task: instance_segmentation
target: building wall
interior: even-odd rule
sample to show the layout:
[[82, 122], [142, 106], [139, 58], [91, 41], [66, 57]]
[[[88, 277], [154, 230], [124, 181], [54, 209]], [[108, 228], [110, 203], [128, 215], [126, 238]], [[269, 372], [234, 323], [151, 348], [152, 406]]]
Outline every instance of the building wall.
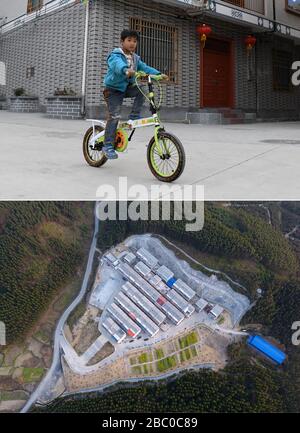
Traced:
[[275, 0], [276, 14], [276, 21], [283, 23], [295, 28], [300, 29], [300, 14], [298, 15], [297, 15], [286, 10], [285, 7], [286, 3], [285, 0]]
[[[172, 9], [172, 16], [170, 13], [170, 9], [165, 6], [154, 4], [149, 1], [119, 1], [103, 0], [93, 5], [91, 13], [91, 19], [93, 23], [91, 27], [91, 33], [95, 37], [94, 42], [90, 47], [89, 56], [89, 65], [88, 80], [95, 85], [93, 91], [89, 88], [87, 103], [88, 108], [94, 115], [103, 117], [104, 103], [102, 94], [103, 88], [103, 81], [107, 68], [107, 57], [114, 47], [118, 47], [120, 43], [120, 34], [123, 29], [129, 27], [129, 23], [130, 17], [140, 17], [163, 24], [175, 25], [178, 29], [179, 33], [179, 71], [180, 81], [176, 84], [171, 84], [164, 86], [165, 94], [163, 105], [167, 107], [175, 107], [179, 108], [199, 105], [199, 93], [200, 93], [198, 76], [200, 52], [199, 42], [195, 31], [192, 30], [190, 22], [176, 19], [173, 15], [176, 15], [176, 8]], [[93, 107], [101, 105], [101, 112], [98, 110], [94, 111]], [[90, 37], [90, 41], [94, 38]]]
[[[275, 7], [276, 21], [283, 23], [295, 28], [300, 29], [300, 15], [298, 15], [288, 12], [285, 7], [286, 3], [285, 0], [275, 0]], [[274, 15], [273, 0], [262, 0], [264, 3], [264, 16], [271, 20], [274, 20]], [[245, 0], [245, 8], [247, 8], [247, 1], [251, 9], [251, 6], [255, 8], [255, 2], [249, 0]], [[227, 5], [232, 3], [225, 1], [227, 0], [221, 1], [223, 0], [217, 0], [218, 3], [223, 3]], [[233, 4], [231, 6], [239, 9], [238, 5]], [[250, 10], [251, 13], [256, 13]], [[255, 0], [258, 1], [260, 0]]]
[[[97, 40], [102, 41], [102, 48], [95, 46], [91, 48], [95, 55], [92, 68], [90, 64], [89, 82], [96, 84], [94, 91], [88, 95], [87, 106], [90, 114], [101, 118], [106, 114], [102, 95], [103, 87], [103, 79], [107, 69], [106, 60], [108, 55], [114, 47], [119, 46], [119, 37], [121, 30], [129, 25], [130, 17], [140, 17], [163, 24], [175, 25], [179, 32], [179, 83], [164, 85], [164, 91], [163, 108], [173, 107], [179, 112], [183, 108], [185, 112], [191, 109], [198, 109], [200, 105], [200, 41], [196, 31], [196, 26], [202, 21], [178, 19], [170, 14], [170, 9], [161, 5], [156, 7], [149, 1], [145, 0], [137, 2], [133, 0], [126, 2], [105, 0], [96, 4], [93, 19], [97, 30], [93, 30]], [[236, 60], [234, 73], [236, 78], [235, 93], [236, 98], [235, 102], [236, 108], [246, 108], [253, 111], [256, 107], [255, 83], [244, 81], [247, 74], [247, 58], [243, 40], [246, 34], [245, 29], [239, 26], [213, 18], [205, 18], [205, 22], [213, 27], [214, 37], [234, 39], [234, 48]], [[176, 16], [176, 9], [172, 8], [171, 13]], [[101, 24], [105, 20], [105, 26]], [[100, 113], [98, 106], [100, 101]]]
[[[84, 32], [85, 22], [85, 7], [80, 4], [75, 4], [36, 19], [16, 29], [4, 34], [0, 38], [0, 60], [4, 61], [6, 65], [7, 85], [5, 90], [6, 96], [13, 96], [15, 87], [23, 87], [28, 94], [40, 96], [40, 103], [44, 105], [44, 97], [53, 95], [56, 88], [72, 88], [76, 93], [81, 94], [81, 89], [83, 62]], [[31, 78], [26, 78], [26, 67], [35, 67], [35, 76]]]
[[[179, 31], [179, 73], [180, 79], [178, 83], [165, 86], [165, 95], [162, 106], [176, 108], [180, 116], [180, 108], [184, 113], [190, 109], [197, 109], [200, 105], [200, 47], [199, 38], [196, 33], [197, 21], [178, 19], [170, 15], [170, 8], [166, 8], [161, 5], [155, 8], [152, 3], [146, 0], [138, 2], [132, 0], [129, 2], [104, 0], [95, 5], [94, 16], [96, 27], [96, 40], [102, 40], [102, 49], [94, 46], [95, 60], [92, 73], [88, 76], [91, 84], [94, 76], [94, 91], [89, 96], [87, 101], [88, 111], [98, 117], [105, 117], [105, 108], [102, 95], [103, 85], [103, 79], [106, 72], [106, 58], [110, 51], [119, 44], [119, 34], [124, 27], [128, 27], [130, 17], [140, 17], [164, 24], [170, 24], [176, 26]], [[214, 37], [232, 39], [234, 40], [234, 48], [235, 66], [234, 70], [235, 80], [235, 107], [251, 112], [258, 110], [267, 117], [282, 115], [284, 110], [293, 116], [300, 106], [300, 89], [294, 89], [290, 92], [284, 92], [274, 91], [272, 87], [272, 47], [293, 52], [294, 59], [297, 59], [298, 51], [293, 42], [279, 37], [265, 40], [262, 35], [262, 41], [258, 40], [257, 49], [257, 83], [255, 77], [255, 49], [248, 60], [243, 38], [248, 34], [247, 28], [210, 17], [205, 17], [205, 22], [211, 25]], [[250, 61], [251, 74], [248, 78], [248, 61]], [[105, 22], [105, 26], [101, 25], [101, 21]], [[172, 8], [171, 13], [177, 11]], [[202, 22], [199, 18], [198, 23]]]
[[[223, 0], [215, 0], [217, 4], [218, 3], [223, 4], [230, 7], [242, 10], [243, 11], [244, 10], [249, 13], [253, 13], [258, 15], [260, 16], [264, 16], [272, 20], [273, 18], [273, 13], [272, 4], [273, 0], [244, 0], [244, 8], [241, 7], [237, 4], [240, 3], [236, 0], [232, 2], [228, 0], [229, 1]], [[264, 11], [264, 13], [260, 13], [261, 8], [261, 4]]]
[[273, 91], [272, 74], [272, 49], [277, 49], [292, 53], [294, 60], [300, 59], [300, 47], [295, 45], [288, 40], [277, 36], [269, 36], [267, 35], [258, 42], [257, 52], [258, 62], [257, 60], [258, 68], [258, 110], [264, 118], [265, 117], [273, 116], [285, 118], [289, 116], [294, 118], [300, 115], [300, 86], [294, 87], [289, 91]]
[[[89, 39], [87, 68], [86, 117], [105, 118], [106, 112], [102, 94], [104, 76], [107, 69], [106, 58], [113, 48], [118, 46], [121, 29], [128, 27], [130, 17], [140, 17], [163, 24], [169, 24], [177, 27], [179, 35], [179, 83], [164, 85], [163, 116], [168, 117], [171, 107], [176, 119], [184, 119], [186, 111], [198, 109], [200, 105], [200, 41], [195, 28], [203, 19], [181, 19], [177, 17], [183, 11], [154, 3], [149, 0], [98, 0], [90, 5]], [[0, 61], [5, 61], [7, 68], [7, 86], [0, 91], [11, 97], [15, 88], [23, 86], [28, 94], [39, 96], [43, 107], [45, 97], [53, 95], [56, 88], [68, 87], [81, 95], [85, 21], [85, 6], [77, 3], [41, 17], [0, 36]], [[211, 37], [232, 39], [234, 44], [235, 107], [248, 111], [258, 111], [267, 117], [300, 112], [300, 86], [289, 92], [274, 92], [272, 88], [272, 60], [271, 56], [273, 47], [291, 51], [295, 60], [300, 60], [300, 51], [291, 40], [266, 34], [258, 37], [256, 50], [257, 60], [257, 82], [255, 78], [255, 49], [248, 60], [243, 38], [249, 33], [247, 28], [212, 17], [205, 17], [205, 22], [211, 25], [213, 32]], [[35, 77], [26, 79], [26, 67], [35, 67]], [[252, 71], [247, 77], [247, 64], [249, 60]], [[132, 104], [128, 100], [125, 105]]]

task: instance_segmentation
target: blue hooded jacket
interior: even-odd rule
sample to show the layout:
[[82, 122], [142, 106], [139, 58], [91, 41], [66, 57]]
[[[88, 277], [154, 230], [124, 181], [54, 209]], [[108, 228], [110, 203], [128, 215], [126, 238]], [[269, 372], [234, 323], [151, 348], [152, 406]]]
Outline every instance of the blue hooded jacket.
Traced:
[[[125, 92], [129, 84], [133, 84], [134, 80], [134, 77], [128, 78], [126, 75], [126, 70], [128, 69], [128, 65], [126, 57], [123, 52], [121, 48], [117, 48], [112, 51], [112, 53], [108, 56], [107, 61], [109, 69], [104, 79], [104, 83], [105, 87], [112, 88], [120, 91]], [[147, 74], [158, 75], [161, 73], [159, 71], [145, 64], [136, 53], [133, 54], [134, 68], [135, 71], [142, 71]]]

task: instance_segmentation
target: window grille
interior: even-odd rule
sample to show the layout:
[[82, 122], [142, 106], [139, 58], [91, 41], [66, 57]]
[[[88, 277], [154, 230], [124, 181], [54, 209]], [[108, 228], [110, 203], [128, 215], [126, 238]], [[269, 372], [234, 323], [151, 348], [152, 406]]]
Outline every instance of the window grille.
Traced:
[[157, 69], [162, 73], [167, 74], [172, 82], [178, 82], [178, 31], [176, 27], [161, 24], [137, 18], [130, 18], [130, 28], [138, 32], [140, 36], [138, 47], [138, 53], [144, 62]]

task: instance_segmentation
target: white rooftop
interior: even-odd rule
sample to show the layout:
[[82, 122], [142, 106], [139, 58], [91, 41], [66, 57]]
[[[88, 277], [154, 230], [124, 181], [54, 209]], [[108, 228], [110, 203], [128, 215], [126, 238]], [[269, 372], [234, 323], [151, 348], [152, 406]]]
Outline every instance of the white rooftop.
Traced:
[[217, 318], [223, 313], [224, 309], [224, 308], [217, 304], [211, 309], [210, 313]]
[[195, 304], [200, 311], [202, 311], [208, 304], [208, 303], [205, 299], [201, 298], [195, 303], [197, 304]]
[[128, 262], [128, 263], [132, 263], [136, 258], [135, 254], [131, 253], [133, 252], [129, 252], [125, 255], [124, 260]]
[[163, 265], [159, 267], [156, 272], [163, 280], [167, 281], [174, 276], [174, 273], [168, 268], [164, 265]]

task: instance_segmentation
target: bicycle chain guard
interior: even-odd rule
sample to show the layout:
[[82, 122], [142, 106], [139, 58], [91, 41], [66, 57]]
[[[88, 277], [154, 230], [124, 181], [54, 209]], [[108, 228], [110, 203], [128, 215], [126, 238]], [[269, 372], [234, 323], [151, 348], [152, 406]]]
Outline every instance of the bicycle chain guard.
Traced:
[[115, 148], [116, 151], [119, 152], [123, 152], [127, 149], [128, 143], [128, 134], [122, 129], [118, 129], [116, 133]]

